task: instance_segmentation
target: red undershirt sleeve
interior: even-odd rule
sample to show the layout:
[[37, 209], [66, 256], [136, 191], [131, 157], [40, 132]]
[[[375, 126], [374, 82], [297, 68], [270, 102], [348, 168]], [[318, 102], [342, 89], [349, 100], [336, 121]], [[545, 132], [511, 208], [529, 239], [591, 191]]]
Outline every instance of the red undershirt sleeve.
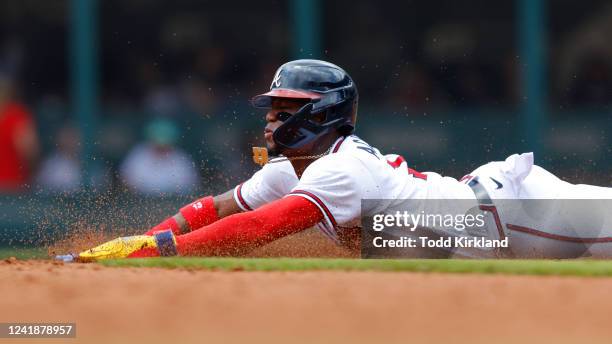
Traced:
[[152, 235], [157, 232], [161, 231], [170, 230], [176, 235], [182, 234], [182, 232], [188, 232], [193, 229], [197, 229], [210, 224], [218, 220], [219, 217], [214, 205], [214, 199], [211, 195], [197, 200], [181, 208], [178, 212], [183, 216], [187, 228], [182, 229], [176, 221], [173, 216], [166, 219], [145, 233], [145, 235]]
[[265, 205], [253, 211], [231, 215], [199, 229], [176, 237], [177, 249], [180, 255], [237, 255], [242, 254], [253, 248], [266, 244], [280, 238], [308, 228], [323, 220], [323, 215], [317, 206], [303, 197], [289, 196]]

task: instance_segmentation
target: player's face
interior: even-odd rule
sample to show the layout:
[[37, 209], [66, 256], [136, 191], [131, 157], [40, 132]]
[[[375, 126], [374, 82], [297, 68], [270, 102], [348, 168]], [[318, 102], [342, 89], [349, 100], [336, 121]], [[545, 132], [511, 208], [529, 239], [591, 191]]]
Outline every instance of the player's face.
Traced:
[[279, 113], [284, 112], [291, 114], [295, 114], [302, 106], [306, 104], [307, 101], [301, 100], [278, 98], [277, 99], [273, 99], [271, 108], [268, 111], [266, 115], [266, 121], [267, 123], [264, 130], [264, 136], [266, 141], [266, 145], [269, 151], [278, 153], [276, 144], [274, 141], [272, 136], [274, 131], [284, 123], [279, 117]]

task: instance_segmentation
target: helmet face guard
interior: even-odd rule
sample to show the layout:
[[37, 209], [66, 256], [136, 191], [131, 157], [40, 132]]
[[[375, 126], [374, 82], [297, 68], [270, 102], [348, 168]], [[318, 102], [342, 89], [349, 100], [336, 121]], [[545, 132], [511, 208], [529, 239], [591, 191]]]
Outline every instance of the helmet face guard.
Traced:
[[[313, 103], [308, 103], [301, 108], [294, 114], [289, 116], [280, 127], [274, 131], [273, 136], [274, 142], [283, 148], [296, 149], [315, 141], [319, 138], [336, 129], [339, 122], [343, 121], [342, 117], [331, 121], [327, 121], [320, 123], [314, 120], [314, 116], [327, 110], [314, 111], [315, 107]], [[287, 117], [286, 113], [279, 113], [280, 117]]]
[[277, 114], [279, 120], [284, 121], [282, 125], [274, 131], [273, 138], [275, 142], [280, 148], [297, 149], [317, 140], [328, 133], [341, 129], [343, 133], [353, 131], [358, 96], [356, 86], [348, 74], [339, 67], [328, 62], [316, 60], [297, 60], [282, 65], [277, 71], [272, 82], [269, 92], [254, 97], [250, 102], [255, 108], [271, 109], [274, 98], [302, 100], [308, 102], [293, 115], [283, 112]]

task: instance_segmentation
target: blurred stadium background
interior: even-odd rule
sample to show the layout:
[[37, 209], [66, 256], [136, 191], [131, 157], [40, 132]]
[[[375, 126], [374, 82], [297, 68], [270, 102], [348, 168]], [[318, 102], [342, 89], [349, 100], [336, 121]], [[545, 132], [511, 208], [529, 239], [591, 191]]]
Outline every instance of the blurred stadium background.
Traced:
[[[0, 2], [0, 132], [2, 136], [0, 186], [0, 245], [34, 245], [76, 227], [107, 228], [146, 228], [196, 196], [224, 191], [248, 177], [257, 168], [250, 160], [250, 147], [262, 141], [263, 114], [249, 107], [250, 97], [267, 89], [277, 65], [294, 58], [323, 58], [344, 67], [356, 80], [360, 91], [358, 134], [383, 151], [403, 154], [415, 169], [460, 177], [485, 162], [502, 159], [513, 152], [536, 151], [537, 163], [569, 181], [611, 185], [612, 147], [612, 5], [609, 1], [481, 0], [382, 1], [352, 0], [168, 1], [158, 0], [9, 0]], [[171, 170], [157, 169], [159, 157], [173, 161]]]

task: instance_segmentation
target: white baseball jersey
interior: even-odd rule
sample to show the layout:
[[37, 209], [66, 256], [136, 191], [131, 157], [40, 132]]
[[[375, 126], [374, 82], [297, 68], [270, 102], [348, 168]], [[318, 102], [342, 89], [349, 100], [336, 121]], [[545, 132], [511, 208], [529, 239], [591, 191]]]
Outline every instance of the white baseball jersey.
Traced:
[[[469, 186], [449, 177], [444, 177], [432, 172], [420, 173], [408, 168], [406, 161], [399, 155], [382, 155], [378, 149], [372, 147], [355, 135], [339, 138], [332, 146], [329, 154], [315, 161], [307, 167], [299, 180], [290, 162], [282, 158], [273, 159], [247, 181], [235, 188], [233, 197], [244, 211], [255, 209], [265, 204], [289, 195], [304, 197], [315, 204], [321, 210], [325, 220], [318, 225], [319, 229], [337, 243], [343, 229], [360, 227], [361, 217], [379, 213], [395, 206], [392, 200], [421, 199], [476, 199]], [[362, 200], [382, 200], [378, 202], [370, 202], [372, 209], [362, 209]]]
[[[355, 135], [340, 138], [333, 144], [329, 154], [318, 159], [308, 166], [299, 180], [290, 162], [283, 158], [273, 159], [247, 181], [234, 189], [234, 198], [243, 210], [248, 211], [289, 195], [303, 197], [315, 204], [322, 212], [324, 219], [318, 226], [321, 231], [336, 242], [342, 242], [343, 233], [360, 226], [362, 216], [393, 212], [394, 209], [416, 209], [412, 202], [406, 205], [406, 200], [471, 200], [477, 205], [476, 195], [467, 184], [476, 177], [486, 190], [491, 199], [499, 201], [496, 212], [501, 220], [493, 222], [491, 235], [510, 236], [512, 251], [518, 257], [537, 257], [569, 258], [588, 255], [599, 257], [612, 257], [612, 218], [602, 202], [600, 206], [589, 204], [589, 212], [581, 209], [568, 212], [565, 208], [556, 212], [557, 216], [548, 216], [543, 220], [533, 215], [534, 209], [527, 208], [523, 213], [514, 211], [514, 204], [506, 201], [518, 199], [589, 199], [612, 200], [612, 188], [570, 184], [565, 182], [533, 163], [533, 153], [515, 154], [502, 161], [492, 162], [482, 166], [460, 180], [430, 172], [420, 173], [409, 168], [405, 160], [400, 156], [392, 154], [385, 156]], [[470, 202], [456, 202], [466, 209], [455, 209], [457, 215], [472, 207]], [[581, 221], [586, 215], [589, 219], [600, 218], [599, 224]], [[445, 236], [445, 228], [435, 228], [437, 232]], [[413, 202], [416, 207], [426, 202]], [[437, 213], [428, 208], [427, 213]], [[503, 228], [500, 234], [498, 228], [500, 224]], [[362, 204], [367, 205], [368, 209], [362, 209]], [[361, 200], [371, 200], [365, 204]]]

